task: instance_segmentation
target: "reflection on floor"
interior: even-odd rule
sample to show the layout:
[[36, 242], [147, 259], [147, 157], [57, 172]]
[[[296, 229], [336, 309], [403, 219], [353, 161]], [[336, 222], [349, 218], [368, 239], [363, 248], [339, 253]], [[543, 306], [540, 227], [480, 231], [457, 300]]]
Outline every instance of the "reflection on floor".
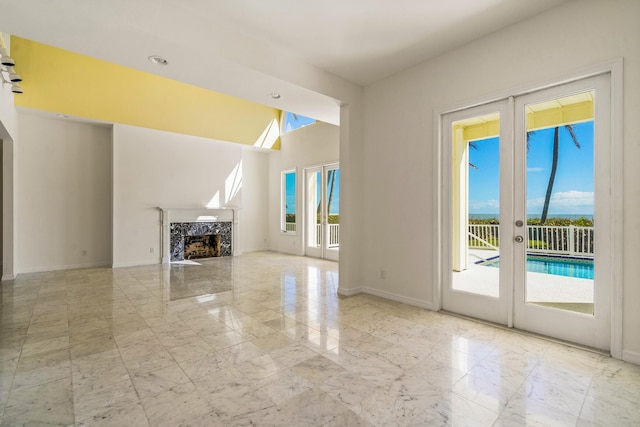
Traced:
[[594, 353], [365, 295], [337, 297], [337, 263], [269, 253], [256, 253], [170, 268], [155, 266], [120, 269], [96, 269], [26, 275], [2, 286], [0, 352], [0, 425], [169, 425], [292, 425], [452, 425], [497, 426], [527, 425], [634, 426], [640, 424], [640, 367]]
[[163, 289], [169, 289], [169, 300], [173, 301], [192, 297], [196, 297], [205, 295], [222, 294], [232, 290], [233, 282], [228, 278], [232, 277], [232, 265], [231, 258], [228, 257], [222, 260], [215, 260], [211, 259], [178, 263], [172, 263], [170, 268], [165, 270], [163, 276], [164, 285]]

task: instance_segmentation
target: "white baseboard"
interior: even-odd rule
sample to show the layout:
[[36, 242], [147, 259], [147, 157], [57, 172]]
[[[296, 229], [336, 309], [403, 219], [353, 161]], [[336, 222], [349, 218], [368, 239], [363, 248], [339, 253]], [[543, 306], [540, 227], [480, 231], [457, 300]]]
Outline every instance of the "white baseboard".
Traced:
[[372, 288], [362, 287], [355, 288], [346, 290], [342, 288], [338, 288], [338, 294], [346, 297], [355, 295], [361, 293], [372, 295], [410, 305], [430, 310], [434, 310], [434, 305], [430, 302], [411, 298]]
[[113, 263], [110, 268], [124, 268], [142, 266], [154, 265], [158, 264], [162, 264], [161, 260], [160, 259], [152, 261], [150, 260], [137, 261], [129, 262]]
[[636, 352], [627, 350], [623, 350], [622, 359], [624, 361], [640, 365], [640, 352]]
[[260, 247], [258, 248], [244, 248], [236, 252], [234, 252], [234, 255], [241, 255], [246, 253], [263, 252], [268, 251], [271, 249], [264, 247]]
[[17, 275], [3, 275], [1, 279], [1, 281], [8, 281], [15, 280], [16, 276]]
[[378, 296], [383, 298], [426, 309], [430, 310], [434, 310], [432, 302], [426, 301], [421, 300], [400, 295], [372, 288], [362, 288], [362, 292], [373, 295]]
[[363, 292], [361, 287], [352, 289], [346, 290], [340, 287], [339, 287], [337, 293], [338, 291], [338, 294], [346, 297], [355, 295]]
[[76, 269], [93, 268], [110, 267], [110, 261], [101, 261], [103, 262], [84, 263], [53, 266], [45, 266], [33, 268], [26, 269], [18, 273], [18, 275], [24, 274], [45, 272], [54, 271], [71, 270]]

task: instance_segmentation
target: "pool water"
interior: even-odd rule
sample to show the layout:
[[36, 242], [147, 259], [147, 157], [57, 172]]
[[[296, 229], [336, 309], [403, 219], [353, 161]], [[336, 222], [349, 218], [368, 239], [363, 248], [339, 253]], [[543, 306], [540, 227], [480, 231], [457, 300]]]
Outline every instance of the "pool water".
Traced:
[[[532, 272], [556, 275], [593, 280], [594, 276], [594, 265], [593, 260], [589, 259], [566, 258], [543, 256], [533, 256], [531, 255], [527, 257], [527, 271]], [[480, 265], [492, 267], [499, 267], [499, 260], [497, 257], [480, 263]]]

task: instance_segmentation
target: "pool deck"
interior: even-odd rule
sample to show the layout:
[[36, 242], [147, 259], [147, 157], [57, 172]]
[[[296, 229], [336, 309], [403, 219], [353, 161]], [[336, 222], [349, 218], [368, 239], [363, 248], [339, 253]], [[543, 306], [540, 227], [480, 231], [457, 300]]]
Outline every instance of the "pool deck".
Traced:
[[[593, 303], [593, 290], [594, 280], [584, 279], [541, 273], [527, 272], [527, 302], [583, 303]], [[476, 293], [494, 297], [499, 297], [499, 268], [483, 266], [475, 263], [478, 261], [488, 259], [499, 255], [498, 250], [490, 250], [470, 249], [468, 255], [468, 270], [453, 273], [453, 288], [460, 291]]]

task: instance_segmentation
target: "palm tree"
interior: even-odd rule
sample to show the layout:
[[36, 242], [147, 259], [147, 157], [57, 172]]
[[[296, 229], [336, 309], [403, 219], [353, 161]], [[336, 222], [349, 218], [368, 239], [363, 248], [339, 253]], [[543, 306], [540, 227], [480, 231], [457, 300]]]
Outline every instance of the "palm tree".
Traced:
[[[559, 145], [559, 127], [555, 127], [554, 134], [552, 160], [551, 172], [550, 175], [546, 192], [540, 223], [541, 226], [546, 222], [549, 206], [557, 169]], [[574, 131], [574, 125], [567, 124], [563, 126], [569, 133], [575, 145], [578, 149], [582, 148]]]
[[327, 216], [331, 215], [330, 214], [330, 207], [332, 202], [334, 191], [336, 170], [329, 170], [329, 174], [328, 178], [331, 182], [330, 186], [330, 190], [328, 198], [327, 211]]
[[[468, 147], [471, 149], [477, 150], [478, 148], [477, 143], [476, 145], [475, 141], [469, 141], [468, 143]], [[470, 167], [477, 170], [478, 168], [477, 166], [470, 162], [468, 163]]]
[[[327, 207], [327, 215], [331, 214], [330, 213], [330, 208], [332, 201], [334, 192], [335, 184], [335, 177], [336, 171], [334, 170], [329, 170], [328, 173], [327, 182], [330, 183], [330, 184]], [[317, 215], [320, 215], [321, 211], [321, 201], [318, 201], [317, 211]]]

